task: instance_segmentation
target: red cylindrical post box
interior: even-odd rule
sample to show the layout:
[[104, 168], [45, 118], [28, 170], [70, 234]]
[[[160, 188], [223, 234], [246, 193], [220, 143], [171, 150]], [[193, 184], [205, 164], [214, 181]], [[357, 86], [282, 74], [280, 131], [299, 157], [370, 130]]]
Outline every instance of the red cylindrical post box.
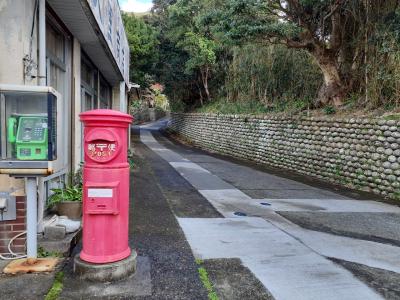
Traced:
[[128, 243], [129, 217], [129, 165], [127, 157], [128, 145], [128, 129], [133, 120], [131, 116], [117, 111], [100, 109], [86, 112], [79, 115], [84, 125], [84, 156], [83, 179], [83, 247], [80, 257], [83, 261], [100, 264], [115, 262], [125, 259], [132, 253]]

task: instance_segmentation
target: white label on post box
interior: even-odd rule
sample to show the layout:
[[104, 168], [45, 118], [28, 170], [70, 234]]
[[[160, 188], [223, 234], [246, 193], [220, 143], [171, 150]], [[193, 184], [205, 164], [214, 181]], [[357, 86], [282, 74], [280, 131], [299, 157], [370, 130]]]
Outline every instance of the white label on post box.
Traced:
[[112, 198], [113, 196], [113, 189], [88, 189], [88, 197], [92, 197], [107, 198]]

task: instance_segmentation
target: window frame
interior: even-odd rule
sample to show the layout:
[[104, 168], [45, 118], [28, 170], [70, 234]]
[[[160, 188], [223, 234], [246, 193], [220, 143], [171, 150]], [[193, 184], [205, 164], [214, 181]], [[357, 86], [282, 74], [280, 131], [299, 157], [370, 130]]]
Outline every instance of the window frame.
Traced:
[[[102, 103], [107, 103], [107, 108], [112, 109], [112, 90], [111, 86], [104, 77], [96, 66], [92, 63], [90, 59], [82, 49], [81, 51], [81, 111], [87, 111], [91, 109], [95, 109], [102, 108]], [[83, 80], [82, 71], [82, 65], [89, 71], [91, 77], [90, 80], [91, 82], [89, 83]], [[87, 94], [92, 97], [92, 104], [90, 108], [86, 108], [86, 100], [85, 95]], [[102, 98], [101, 91], [102, 86], [106, 86], [108, 95], [107, 96], [109, 99]]]

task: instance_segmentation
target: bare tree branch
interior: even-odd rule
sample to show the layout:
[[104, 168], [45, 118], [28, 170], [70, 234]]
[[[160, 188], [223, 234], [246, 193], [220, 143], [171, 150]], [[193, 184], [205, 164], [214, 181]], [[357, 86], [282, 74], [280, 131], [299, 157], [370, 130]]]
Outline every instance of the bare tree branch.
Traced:
[[299, 41], [295, 41], [290, 39], [286, 39], [284, 43], [289, 47], [292, 48], [300, 49], [304, 49], [308, 48], [313, 45], [313, 42], [309, 40]]

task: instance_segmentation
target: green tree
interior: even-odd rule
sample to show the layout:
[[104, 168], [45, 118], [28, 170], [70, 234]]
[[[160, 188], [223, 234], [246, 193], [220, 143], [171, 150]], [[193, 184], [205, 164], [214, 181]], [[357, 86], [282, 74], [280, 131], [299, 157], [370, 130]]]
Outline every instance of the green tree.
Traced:
[[130, 80], [143, 86], [149, 85], [145, 77], [154, 73], [154, 67], [158, 60], [159, 33], [154, 27], [147, 23], [141, 18], [136, 17], [134, 14], [123, 13], [122, 16], [125, 28], [130, 49], [131, 64], [130, 65]]
[[[185, 109], [191, 109], [203, 103], [203, 98], [207, 100], [225, 98], [231, 101], [259, 101], [269, 107], [286, 107], [293, 104], [297, 107], [318, 107], [326, 105], [348, 107], [353, 106], [375, 108], [381, 106], [389, 107], [400, 105], [399, 65], [400, 61], [399, 0], [183, 0], [154, 0], [153, 14], [144, 17], [143, 22], [157, 33], [158, 44], [155, 52], [146, 51], [151, 54], [147, 58], [133, 57], [132, 74], [138, 71], [156, 75], [157, 80], [164, 84], [172, 106], [183, 102]], [[139, 45], [141, 41], [132, 38], [132, 43]], [[134, 66], [139, 62], [145, 66]]]
[[215, 11], [211, 11], [211, 15], [218, 15], [218, 21], [215, 27], [218, 31], [223, 32], [227, 38], [242, 42], [246, 40], [256, 40], [266, 43], [282, 44], [290, 48], [306, 50], [315, 60], [323, 75], [324, 82], [319, 91], [317, 104], [332, 104], [336, 106], [341, 106], [346, 95], [357, 87], [354, 75], [360, 71], [365, 55], [363, 40], [367, 33], [367, 18], [371, 22], [374, 16], [384, 17], [398, 6], [398, 1], [392, 0], [385, 1], [381, 0], [373, 1], [367, 0], [258, 0], [228, 0], [225, 8]]
[[203, 26], [200, 21], [203, 15], [207, 10], [208, 1], [204, 0], [178, 0], [176, 3], [168, 8], [168, 28], [169, 30], [167, 35], [170, 40], [175, 43], [175, 46], [185, 51], [187, 55], [187, 59], [184, 63], [185, 67], [185, 74], [195, 76], [201, 105], [203, 105], [203, 90], [207, 100], [210, 101], [211, 97], [209, 86], [209, 80], [213, 72], [216, 65], [217, 55], [217, 47], [215, 42], [207, 27]]
[[265, 47], [255, 44], [249, 44], [238, 47], [233, 47], [233, 58], [229, 65], [225, 85], [227, 93], [227, 98], [231, 101], [240, 102], [257, 100], [265, 105], [270, 109], [278, 109], [294, 105], [297, 110], [303, 110], [312, 106], [312, 101], [316, 98], [316, 93], [322, 81], [322, 77], [318, 67], [307, 52], [300, 50], [295, 50], [289, 49], [282, 45], [269, 45]]
[[[187, 32], [183, 41], [177, 45], [182, 46], [184, 50], [188, 52], [189, 58], [185, 63], [186, 69], [186, 73], [191, 74], [194, 72], [199, 72], [200, 79], [204, 89], [208, 101], [210, 101], [210, 94], [208, 82], [209, 77], [212, 70], [216, 63], [216, 56], [215, 51], [216, 47], [215, 42], [200, 35], [192, 32]], [[201, 89], [199, 89], [199, 93], [201, 101], [201, 105], [203, 105], [203, 98]]]

